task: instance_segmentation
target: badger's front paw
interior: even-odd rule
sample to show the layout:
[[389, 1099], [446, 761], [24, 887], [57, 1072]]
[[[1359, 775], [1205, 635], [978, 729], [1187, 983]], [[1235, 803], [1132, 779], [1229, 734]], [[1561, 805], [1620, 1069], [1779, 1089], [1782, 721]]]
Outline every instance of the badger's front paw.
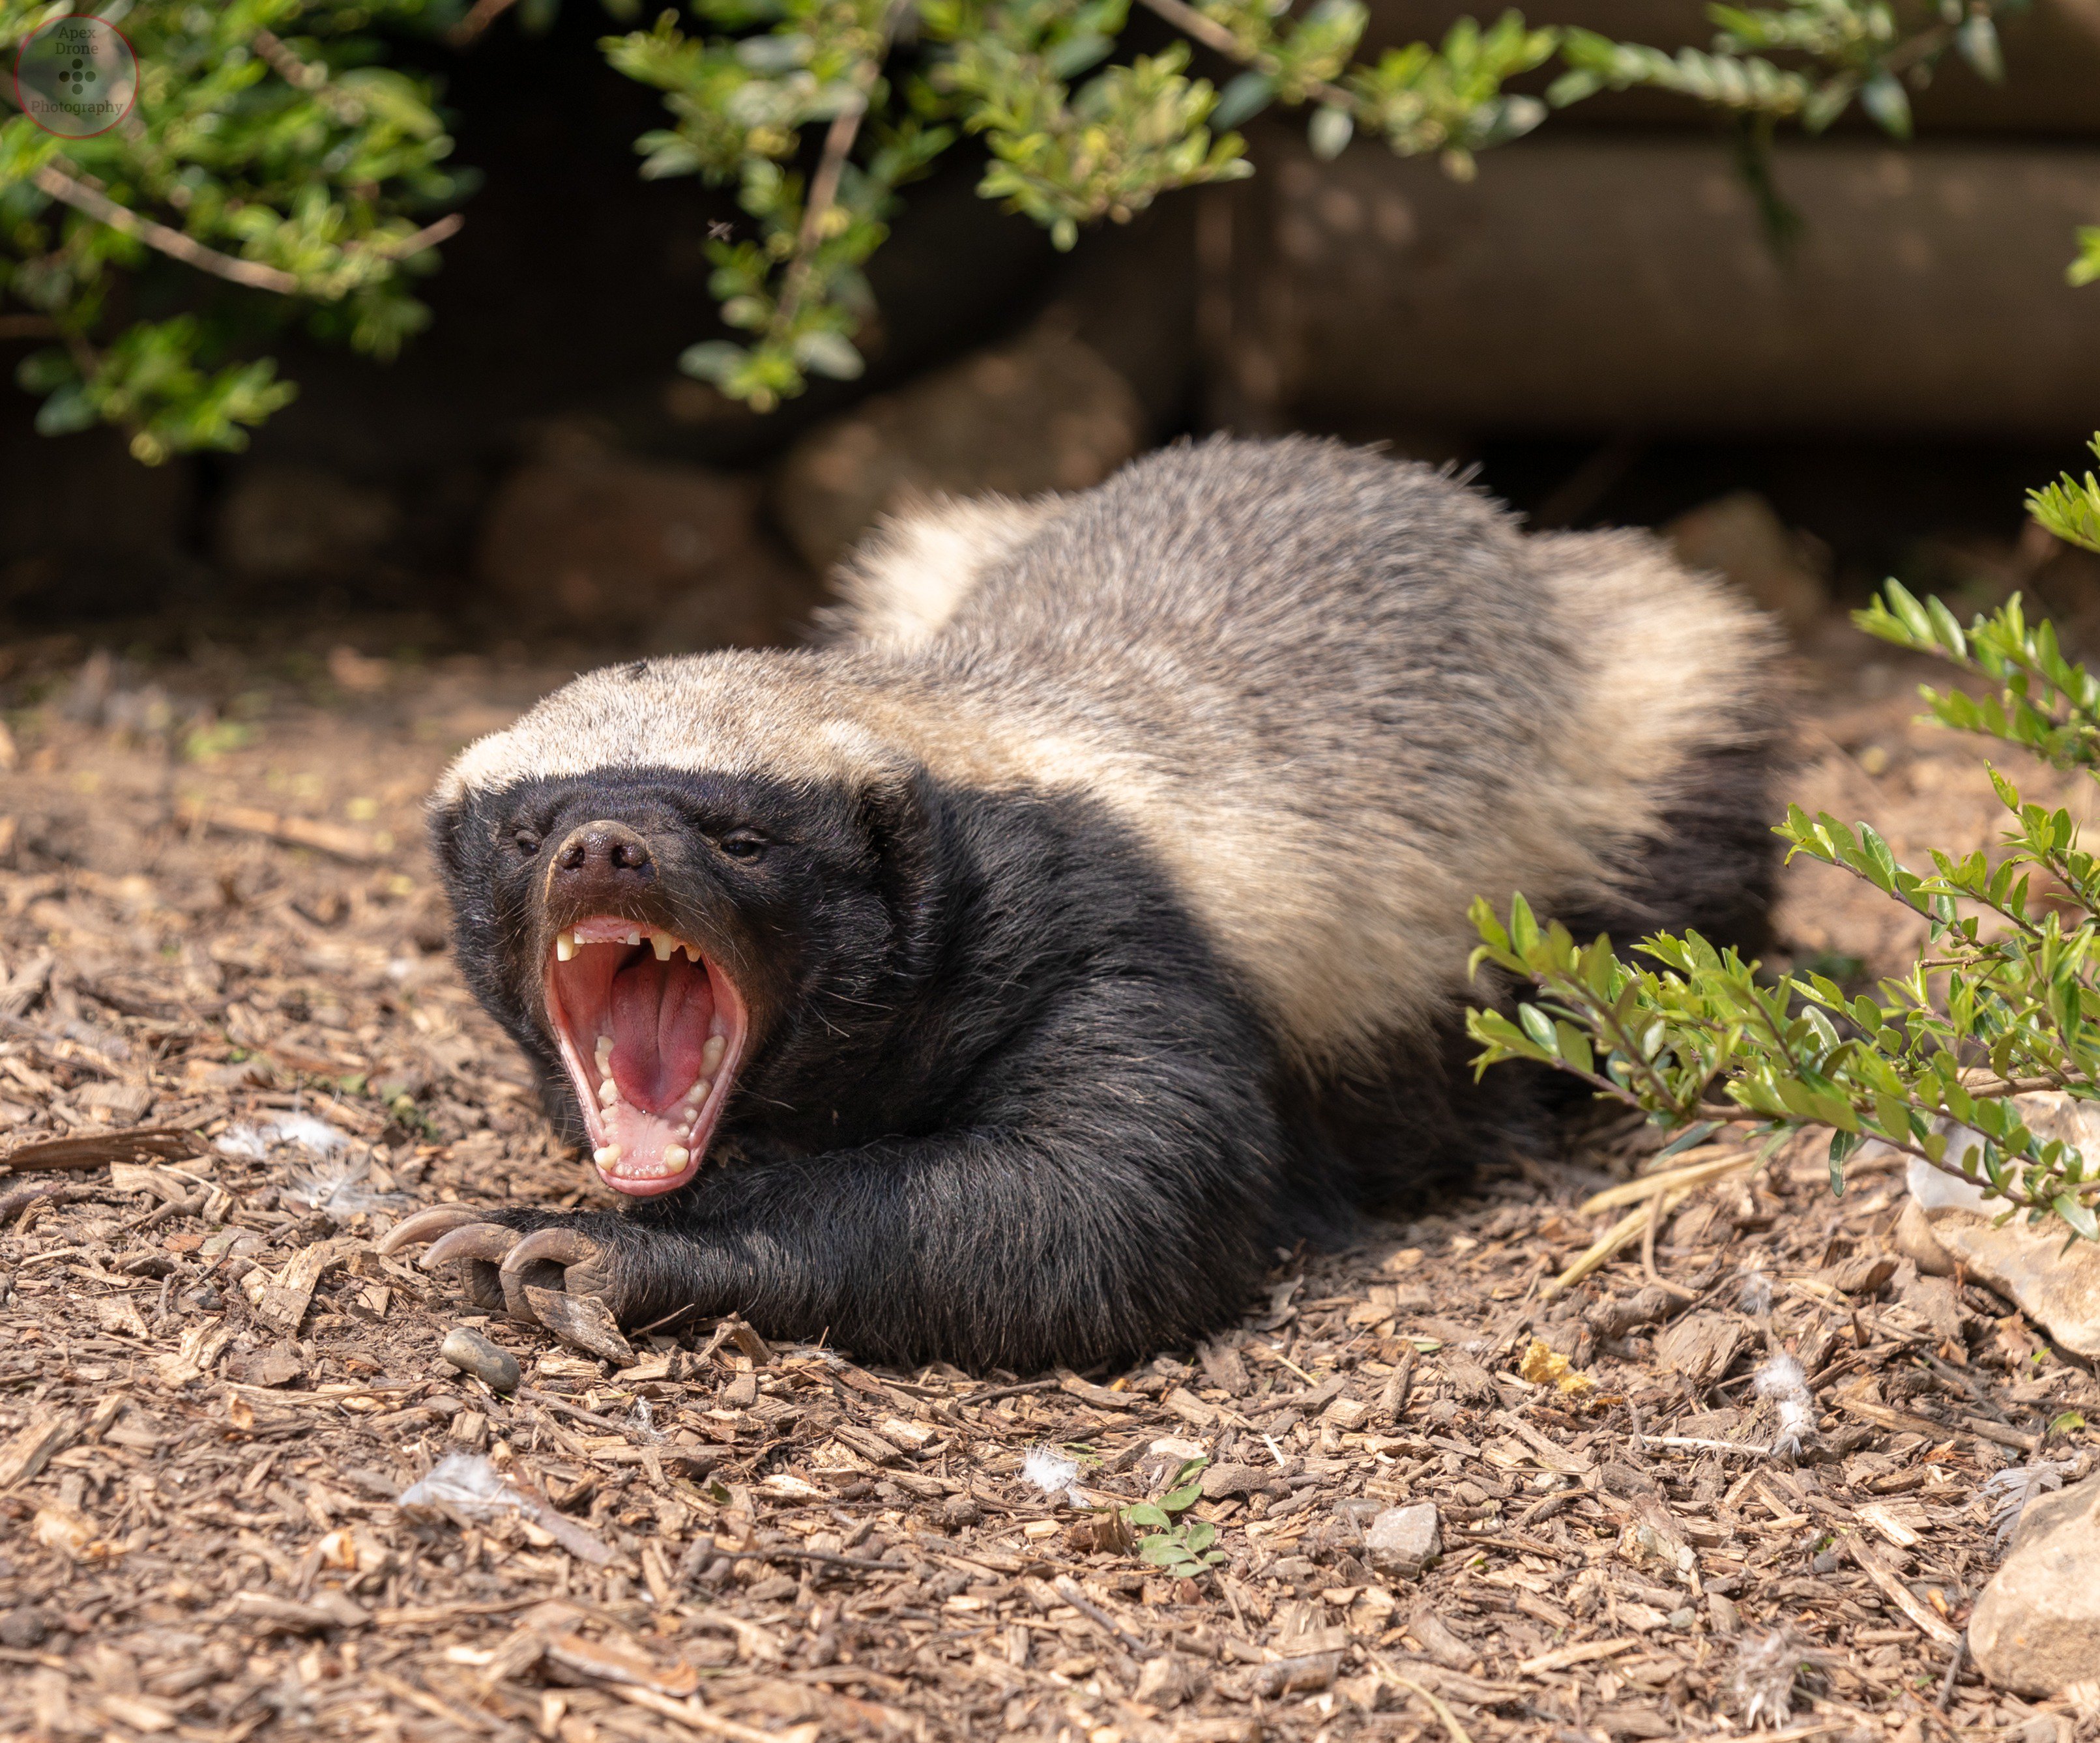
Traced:
[[420, 1243], [432, 1243], [421, 1261], [426, 1270], [457, 1262], [463, 1290], [475, 1306], [545, 1326], [567, 1340], [620, 1360], [632, 1355], [617, 1331], [632, 1292], [624, 1287], [620, 1252], [626, 1242], [595, 1236], [580, 1225], [600, 1217], [558, 1217], [546, 1213], [492, 1211], [447, 1204], [412, 1213], [382, 1238], [377, 1248], [388, 1254]]

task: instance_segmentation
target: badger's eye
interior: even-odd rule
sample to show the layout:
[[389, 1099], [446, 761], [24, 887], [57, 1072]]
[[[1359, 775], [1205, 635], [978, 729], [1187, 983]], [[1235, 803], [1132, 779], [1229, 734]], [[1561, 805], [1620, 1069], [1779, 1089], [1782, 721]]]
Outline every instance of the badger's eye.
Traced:
[[538, 834], [528, 830], [520, 830], [514, 834], [514, 843], [522, 856], [529, 858], [536, 855], [542, 843], [542, 838]]
[[749, 830], [737, 830], [724, 836], [718, 843], [721, 852], [731, 858], [746, 860], [754, 860], [762, 855], [768, 844], [765, 838], [757, 832]]

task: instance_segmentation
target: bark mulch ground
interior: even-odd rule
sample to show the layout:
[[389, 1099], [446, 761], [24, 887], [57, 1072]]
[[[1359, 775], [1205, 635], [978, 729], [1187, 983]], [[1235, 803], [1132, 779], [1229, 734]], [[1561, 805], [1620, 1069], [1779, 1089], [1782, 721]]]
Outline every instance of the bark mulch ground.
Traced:
[[[829, 1348], [772, 1347], [737, 1323], [664, 1327], [619, 1369], [518, 1325], [465, 1314], [448, 1286], [372, 1244], [403, 1209], [435, 1200], [587, 1202], [594, 1188], [549, 1142], [521, 1067], [450, 968], [417, 807], [444, 757], [560, 676], [467, 660], [405, 670], [361, 658], [200, 658], [146, 674], [59, 645], [15, 650], [0, 798], [0, 1734], [50, 1738], [913, 1738], [1598, 1740], [1739, 1734], [1759, 1719], [1785, 1737], [1925, 1739], [2003, 1727], [2040, 1743], [2083, 1722], [1982, 1687], [1954, 1645], [1996, 1554], [1989, 1476], [2040, 1455], [2084, 1462], [2100, 1387], [1987, 1291], [1918, 1275], [1886, 1251], [1903, 1182], [1868, 1164], [1834, 1201], [1812, 1143], [1678, 1195], [1643, 1192], [1638, 1143], [1605, 1129], [1337, 1256], [1279, 1253], [1269, 1295], [1217, 1341], [1121, 1374], [1013, 1375], [869, 1368]], [[1856, 649], [1845, 706], [1819, 713], [1793, 790], [1840, 812], [1882, 817], [1897, 845], [1987, 839], [1988, 790], [1965, 749], [1859, 691]], [[1846, 949], [1890, 967], [1907, 939], [1823, 873], [1790, 874], [1782, 928], [1796, 954]], [[1143, 1558], [1118, 1509], [1167, 1493], [1197, 1459], [1199, 1497], [1173, 1516], [1224, 1558], [1193, 1579]], [[514, 1354], [523, 1380], [505, 1397], [439, 1358], [440, 1341], [465, 1323]], [[404, 1490], [458, 1454], [514, 1504], [403, 1504]], [[1813, 1396], [1798, 1463], [1768, 1455], [1781, 1426], [1768, 1362], [1790, 1353]], [[1441, 1552], [1417, 1572], [1371, 1528], [1382, 1511], [1433, 1503]], [[1622, 1218], [1628, 1244], [1569, 1290], [1551, 1281]], [[1044, 1444], [1076, 1460], [1070, 1493], [1044, 1494], [1021, 1467]]]

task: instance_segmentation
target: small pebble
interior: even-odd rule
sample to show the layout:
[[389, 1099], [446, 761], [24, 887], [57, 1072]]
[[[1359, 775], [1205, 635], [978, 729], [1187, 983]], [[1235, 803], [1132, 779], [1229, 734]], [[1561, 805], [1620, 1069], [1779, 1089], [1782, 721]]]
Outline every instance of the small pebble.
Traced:
[[0, 1615], [0, 1644], [16, 1650], [29, 1650], [42, 1644], [50, 1631], [50, 1621], [43, 1611], [25, 1605]]
[[498, 1393], [508, 1393], [519, 1384], [523, 1375], [516, 1358], [479, 1333], [465, 1327], [457, 1327], [446, 1336], [439, 1352], [443, 1359], [468, 1375], [479, 1378]]

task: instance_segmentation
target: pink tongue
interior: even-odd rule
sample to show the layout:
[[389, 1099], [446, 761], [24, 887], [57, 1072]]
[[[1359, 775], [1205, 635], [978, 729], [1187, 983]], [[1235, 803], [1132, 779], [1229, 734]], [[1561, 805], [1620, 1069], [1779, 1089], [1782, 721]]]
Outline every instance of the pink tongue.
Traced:
[[675, 1103], [699, 1076], [712, 1005], [704, 970], [683, 961], [659, 961], [646, 951], [614, 977], [611, 989], [610, 1017], [614, 1044], [611, 1056], [611, 1075], [624, 1102], [655, 1113]]

